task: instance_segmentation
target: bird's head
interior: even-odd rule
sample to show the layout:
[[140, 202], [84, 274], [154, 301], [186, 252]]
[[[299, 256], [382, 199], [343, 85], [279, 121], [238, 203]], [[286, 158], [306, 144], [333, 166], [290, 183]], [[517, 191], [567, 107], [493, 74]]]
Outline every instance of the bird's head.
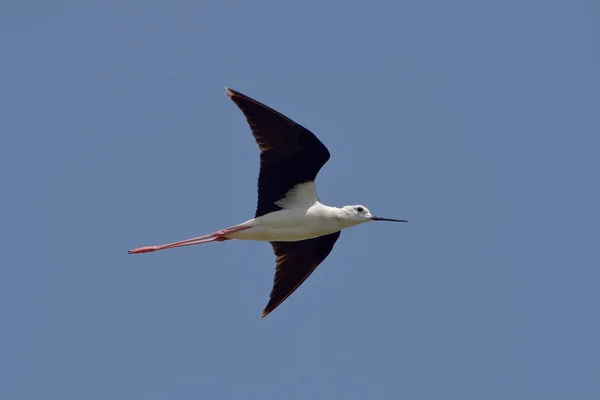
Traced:
[[348, 221], [351, 226], [356, 225], [367, 222], [374, 221], [404, 222], [408, 222], [409, 221], [380, 217], [373, 216], [367, 207], [360, 205], [350, 205], [342, 208], [344, 219]]

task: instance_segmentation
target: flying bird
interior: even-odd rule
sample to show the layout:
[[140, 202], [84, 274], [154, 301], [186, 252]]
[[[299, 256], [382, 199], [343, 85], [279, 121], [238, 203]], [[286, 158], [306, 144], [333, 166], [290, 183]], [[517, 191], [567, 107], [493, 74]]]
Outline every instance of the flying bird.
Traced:
[[141, 247], [129, 251], [130, 255], [199, 244], [229, 240], [250, 240], [271, 242], [276, 258], [276, 266], [274, 282], [269, 301], [261, 315], [262, 319], [274, 310], [300, 286], [331, 252], [343, 229], [371, 221], [408, 222], [403, 220], [373, 216], [367, 207], [360, 205], [350, 205], [339, 208], [322, 204], [317, 195], [314, 182], [317, 174], [330, 157], [330, 152], [312, 132], [263, 104], [229, 88], [225, 88], [226, 94], [239, 108], [245, 116], [260, 150], [260, 168], [258, 180], [258, 201], [255, 217], [242, 223], [202, 236], [163, 245]]

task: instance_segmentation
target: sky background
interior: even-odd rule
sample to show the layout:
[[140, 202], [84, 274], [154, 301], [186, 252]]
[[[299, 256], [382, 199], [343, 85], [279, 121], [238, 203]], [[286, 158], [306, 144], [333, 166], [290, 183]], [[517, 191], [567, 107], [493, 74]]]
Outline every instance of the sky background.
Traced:
[[[501, 399], [600, 399], [600, 211], [600, 3], [596, 1], [293, 1], [3, 1], [0, 6], [0, 202], [0, 370], [2, 399]], [[242, 113], [223, 94], [226, 85], [271, 106], [316, 133], [333, 154], [317, 179], [319, 197], [328, 205], [365, 204], [374, 214], [410, 220], [409, 224], [371, 223], [344, 231], [330, 256], [286, 302], [261, 321], [273, 281], [274, 257], [269, 244], [231, 241], [136, 256], [127, 255], [127, 249], [189, 238], [241, 222], [254, 216], [259, 153]]]

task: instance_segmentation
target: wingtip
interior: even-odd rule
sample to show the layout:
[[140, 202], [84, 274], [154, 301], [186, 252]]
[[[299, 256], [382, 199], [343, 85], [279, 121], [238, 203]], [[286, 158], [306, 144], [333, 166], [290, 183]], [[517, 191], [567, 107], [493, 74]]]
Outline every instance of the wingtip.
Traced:
[[225, 95], [230, 98], [232, 98], [235, 94], [236, 92], [229, 88], [230, 87], [225, 86]]

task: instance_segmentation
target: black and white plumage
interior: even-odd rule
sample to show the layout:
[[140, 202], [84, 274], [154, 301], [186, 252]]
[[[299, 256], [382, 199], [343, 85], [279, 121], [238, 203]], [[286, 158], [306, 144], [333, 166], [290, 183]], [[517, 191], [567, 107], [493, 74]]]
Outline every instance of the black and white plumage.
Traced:
[[268, 315], [298, 288], [330, 253], [343, 229], [366, 222], [381, 221], [406, 222], [406, 221], [372, 216], [366, 207], [359, 205], [347, 206], [340, 208], [327, 206], [319, 202], [314, 182], [318, 173], [330, 157], [329, 151], [312, 132], [272, 109], [236, 91], [226, 88], [227, 96], [238, 106], [245, 116], [260, 150], [260, 169], [258, 181], [258, 202], [254, 218], [235, 226], [195, 238], [158, 246], [150, 246], [129, 250], [134, 254], [197, 244], [234, 239], [241, 240], [269, 241], [277, 258], [274, 282], [269, 301], [261, 316]]

